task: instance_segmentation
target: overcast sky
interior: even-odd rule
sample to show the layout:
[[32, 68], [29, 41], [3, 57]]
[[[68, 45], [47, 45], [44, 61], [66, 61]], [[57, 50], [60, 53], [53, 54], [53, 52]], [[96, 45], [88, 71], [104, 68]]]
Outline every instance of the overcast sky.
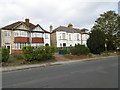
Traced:
[[85, 28], [89, 29], [93, 26], [96, 19], [97, 17], [98, 19], [99, 15], [107, 11], [112, 10], [116, 11], [117, 14], [118, 12], [118, 0], [80, 0], [0, 0], [0, 27], [10, 24], [17, 21], [24, 21], [25, 18], [29, 18], [31, 23], [35, 24], [39, 24], [45, 29], [49, 31], [49, 26], [52, 25], [53, 25], [53, 29], [54, 29], [61, 25], [62, 26], [66, 26], [70, 23], [73, 24], [73, 27], [78, 28]]

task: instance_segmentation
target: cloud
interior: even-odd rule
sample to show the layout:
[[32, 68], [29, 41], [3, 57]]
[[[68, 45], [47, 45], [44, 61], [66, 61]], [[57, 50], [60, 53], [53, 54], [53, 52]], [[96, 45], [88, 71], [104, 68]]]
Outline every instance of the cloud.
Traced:
[[32, 23], [36, 24], [40, 24], [44, 29], [49, 30], [49, 25], [52, 24], [54, 28], [55, 28], [61, 25], [67, 26], [70, 23], [72, 23], [74, 27], [83, 28], [88, 28], [90, 29], [94, 23], [97, 17], [98, 18], [100, 14], [109, 10], [115, 10], [117, 13], [117, 2], [97, 2], [93, 0], [91, 1], [93, 2], [88, 2], [87, 0], [83, 1], [79, 0], [6, 0], [0, 0], [0, 13], [1, 11], [0, 18], [0, 27], [4, 26], [8, 24], [10, 24], [16, 21], [22, 21], [26, 18], [29, 18]]

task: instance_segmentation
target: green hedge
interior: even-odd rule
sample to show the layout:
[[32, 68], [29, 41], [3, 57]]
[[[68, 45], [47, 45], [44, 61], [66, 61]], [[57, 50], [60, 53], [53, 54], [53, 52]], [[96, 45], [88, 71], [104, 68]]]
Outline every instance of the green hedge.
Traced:
[[9, 49], [7, 48], [2, 48], [2, 62], [7, 62], [9, 58]]
[[73, 46], [75, 47], [61, 47], [57, 48], [59, 54], [61, 49], [62, 50], [61, 54], [66, 54], [79, 55], [88, 55], [89, 51], [89, 48], [85, 47], [85, 45], [83, 45], [78, 44], [78, 45]]
[[75, 45], [75, 47], [71, 48], [70, 52], [71, 52], [72, 55], [87, 55], [89, 52], [89, 48], [85, 47], [85, 45], [81, 45], [77, 44], [79, 45]]
[[39, 47], [35, 48], [31, 46], [25, 46], [27, 47], [23, 47], [23, 52], [24, 50], [23, 55], [25, 60], [28, 61], [34, 61], [35, 60], [40, 61], [45, 60], [52, 59], [54, 52], [55, 54], [56, 48], [54, 47], [48, 46], [46, 47], [42, 46], [44, 47]]

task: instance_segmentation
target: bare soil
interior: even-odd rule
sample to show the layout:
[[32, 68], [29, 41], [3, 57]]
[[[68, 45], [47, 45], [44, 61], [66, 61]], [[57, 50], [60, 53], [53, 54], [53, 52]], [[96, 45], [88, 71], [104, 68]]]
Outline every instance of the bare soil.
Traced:
[[58, 61], [63, 61], [72, 60], [76, 60], [80, 59], [91, 58], [89, 56], [85, 55], [64, 55], [58, 54], [54, 54], [55, 59]]

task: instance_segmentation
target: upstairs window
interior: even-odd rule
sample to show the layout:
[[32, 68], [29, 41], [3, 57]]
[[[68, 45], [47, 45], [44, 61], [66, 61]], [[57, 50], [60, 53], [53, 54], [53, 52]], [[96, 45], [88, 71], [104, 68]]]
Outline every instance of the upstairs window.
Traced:
[[65, 34], [66, 33], [62, 33], [62, 38], [65, 39], [66, 39]]
[[71, 34], [69, 34], [69, 40], [73, 40], [71, 38]]
[[78, 33], [77, 36], [77, 40], [80, 40], [80, 37]]
[[66, 39], [66, 33], [60, 33], [59, 35], [59, 39], [64, 39], [62, 40]]
[[10, 36], [10, 32], [5, 32], [5, 34], [4, 32], [5, 36]]
[[49, 39], [48, 34], [45, 34], [45, 39]]
[[43, 33], [32, 33], [32, 37], [38, 37], [43, 38]]
[[15, 31], [15, 36], [20, 37], [27, 37], [28, 36], [28, 32], [24, 31]]

